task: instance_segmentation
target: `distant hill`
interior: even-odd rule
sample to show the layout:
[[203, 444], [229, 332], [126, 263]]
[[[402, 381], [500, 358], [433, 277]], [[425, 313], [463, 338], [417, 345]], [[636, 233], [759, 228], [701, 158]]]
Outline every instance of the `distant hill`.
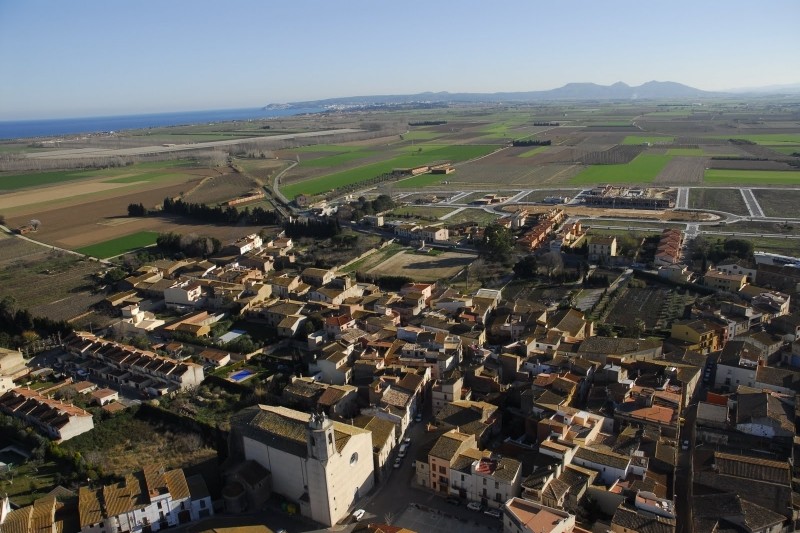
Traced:
[[610, 100], [699, 98], [717, 96], [725, 93], [708, 92], [675, 82], [650, 81], [639, 86], [630, 86], [622, 82], [607, 86], [590, 83], [570, 83], [559, 88], [543, 91], [484, 93], [471, 93], [427, 92], [410, 95], [381, 95], [334, 98], [313, 101], [295, 102], [287, 104], [270, 104], [267, 109], [293, 107], [345, 107], [395, 105], [407, 104], [417, 102], [525, 102], [571, 100]]

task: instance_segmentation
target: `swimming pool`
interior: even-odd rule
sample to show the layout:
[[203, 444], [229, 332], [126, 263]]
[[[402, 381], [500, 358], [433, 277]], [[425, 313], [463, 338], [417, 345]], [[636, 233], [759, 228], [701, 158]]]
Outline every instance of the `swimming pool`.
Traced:
[[252, 371], [247, 369], [243, 369], [234, 373], [229, 376], [229, 380], [236, 382], [240, 382], [252, 376], [255, 373]]

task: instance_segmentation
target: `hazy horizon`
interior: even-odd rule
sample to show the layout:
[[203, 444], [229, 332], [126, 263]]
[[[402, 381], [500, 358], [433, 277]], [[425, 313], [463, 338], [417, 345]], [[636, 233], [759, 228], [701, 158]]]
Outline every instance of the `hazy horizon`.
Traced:
[[695, 3], [680, 0], [659, 8], [623, 0], [545, 4], [513, 1], [499, 9], [474, 0], [454, 4], [413, 1], [394, 5], [351, 0], [336, 3], [309, 1], [275, 4], [244, 0], [223, 6], [206, 0], [162, 3], [148, 0], [127, 4], [89, 0], [77, 3], [42, 1], [0, 3], [0, 44], [6, 52], [2, 67], [7, 82], [0, 86], [0, 120], [28, 120], [252, 108], [274, 103], [369, 95], [432, 93], [484, 93], [550, 90], [576, 81], [608, 85], [621, 81], [633, 87], [652, 80], [676, 82], [707, 91], [799, 84], [795, 53], [800, 47], [800, 33], [793, 27], [800, 13], [800, 3], [784, 0], [758, 5], [742, 1]]

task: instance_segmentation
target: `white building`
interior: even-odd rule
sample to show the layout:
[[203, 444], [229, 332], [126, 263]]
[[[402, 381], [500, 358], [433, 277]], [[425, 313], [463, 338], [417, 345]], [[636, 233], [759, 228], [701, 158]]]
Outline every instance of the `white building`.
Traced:
[[195, 281], [185, 280], [176, 282], [164, 290], [164, 298], [166, 307], [172, 309], [183, 309], [194, 308], [198, 306], [202, 303], [202, 292], [201, 285]]
[[542, 505], [520, 498], [513, 498], [505, 503], [503, 521], [503, 533], [569, 533], [575, 531], [575, 516], [561, 510]]
[[145, 528], [154, 531], [194, 521], [211, 516], [213, 512], [210, 496], [203, 480], [198, 476], [194, 476], [189, 484], [182, 469], [167, 471], [163, 468], [151, 466], [138, 473], [126, 475], [125, 481], [97, 488], [81, 487], [79, 491], [79, 514], [81, 533], [113, 533], [131, 531], [141, 531]]
[[230, 455], [256, 461], [271, 473], [272, 491], [280, 494], [298, 504], [302, 515], [329, 526], [346, 516], [354, 504], [371, 490], [374, 484], [373, 469], [373, 447], [371, 431], [331, 420], [324, 415], [312, 415], [282, 407], [259, 405], [239, 411], [231, 420]]

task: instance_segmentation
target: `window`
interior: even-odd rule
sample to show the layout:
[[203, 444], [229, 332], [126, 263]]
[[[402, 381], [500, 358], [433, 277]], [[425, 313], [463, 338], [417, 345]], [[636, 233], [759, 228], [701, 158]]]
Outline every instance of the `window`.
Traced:
[[446, 468], [443, 466], [439, 466], [439, 473], [444, 474], [446, 473]]
[[206, 507], [206, 503], [205, 499], [199, 500], [200, 508], [203, 509]]
[[333, 435], [332, 433], [328, 433], [328, 442], [329, 444], [333, 444]]
[[465, 480], [465, 476], [463, 473], [461, 476], [461, 481], [464, 482]]
[[350, 461], [350, 465], [353, 466], [358, 463], [358, 456], [357, 452], [354, 452], [351, 456]]
[[499, 482], [495, 482], [495, 489], [499, 489]]
[[487, 485], [487, 481], [486, 478], [483, 478], [483, 484], [484, 486]]

